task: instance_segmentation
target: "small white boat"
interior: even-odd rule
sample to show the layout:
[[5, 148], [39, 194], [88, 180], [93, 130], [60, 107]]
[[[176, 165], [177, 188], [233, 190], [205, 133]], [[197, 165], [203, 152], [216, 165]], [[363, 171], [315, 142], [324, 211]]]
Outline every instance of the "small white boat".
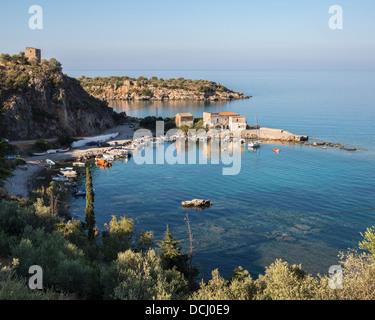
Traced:
[[48, 155], [49, 154], [53, 154], [57, 153], [57, 150], [53, 149], [48, 150], [46, 151]]
[[47, 164], [51, 166], [55, 166], [55, 162], [51, 161], [53, 160], [47, 159], [46, 160]]
[[60, 182], [67, 182], [69, 181], [68, 177], [62, 176], [64, 177], [58, 176], [53, 176], [52, 179], [53, 181]]
[[85, 163], [81, 162], [75, 162], [74, 161], [73, 166], [81, 167], [85, 167], [87, 165]]
[[108, 154], [103, 154], [102, 158], [105, 160], [110, 161], [112, 161], [116, 158], [112, 155]]
[[48, 154], [45, 152], [41, 153], [33, 153], [33, 156], [42, 156]]
[[69, 171], [73, 171], [73, 167], [67, 167], [65, 168], [61, 168], [60, 171], [64, 172]]
[[64, 185], [72, 187], [75, 187], [79, 185], [75, 182], [65, 182]]
[[62, 153], [67, 152], [71, 149], [69, 147], [66, 149], [60, 149], [56, 150], [57, 152]]
[[252, 140], [248, 142], [248, 148], [251, 149], [259, 148], [261, 145], [262, 144], [258, 141], [252, 141]]
[[77, 176], [77, 172], [72, 170], [73, 171], [66, 171], [60, 172], [66, 177], [75, 177]]

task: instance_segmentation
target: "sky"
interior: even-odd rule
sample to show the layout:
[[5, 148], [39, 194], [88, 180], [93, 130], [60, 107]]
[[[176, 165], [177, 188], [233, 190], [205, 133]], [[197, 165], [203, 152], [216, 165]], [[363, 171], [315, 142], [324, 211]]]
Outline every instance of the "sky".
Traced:
[[[282, 0], [234, 0], [228, 1], [214, 0], [172, 0], [144, 1], [111, 0], [106, 1], [88, 0], [52, 0], [0, 0], [0, 52], [18, 53], [28, 46], [42, 49], [42, 58], [54, 57], [63, 63], [64, 69], [73, 70], [143, 69], [232, 70], [275, 69], [375, 69], [375, 0], [369, 0]], [[333, 5], [340, 5], [343, 10], [343, 30], [333, 30], [329, 28], [329, 8]], [[33, 5], [39, 5], [43, 10], [43, 30], [33, 30], [29, 28], [29, 8]]]

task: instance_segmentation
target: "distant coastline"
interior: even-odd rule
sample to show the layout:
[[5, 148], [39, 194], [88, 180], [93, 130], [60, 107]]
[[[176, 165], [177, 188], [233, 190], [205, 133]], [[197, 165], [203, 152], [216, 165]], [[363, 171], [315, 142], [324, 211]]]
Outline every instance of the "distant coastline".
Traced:
[[141, 76], [137, 79], [125, 76], [121, 77], [98, 77], [92, 78], [83, 76], [77, 79], [85, 90], [94, 97], [99, 99], [108, 101], [113, 100], [136, 101], [159, 101], [182, 100], [205, 101], [227, 101], [245, 99], [251, 98], [251, 96], [246, 95], [241, 92], [231, 90], [220, 84], [206, 80], [196, 80], [186, 79], [181, 77], [177, 79], [172, 78], [168, 79], [153, 77], [149, 79]]

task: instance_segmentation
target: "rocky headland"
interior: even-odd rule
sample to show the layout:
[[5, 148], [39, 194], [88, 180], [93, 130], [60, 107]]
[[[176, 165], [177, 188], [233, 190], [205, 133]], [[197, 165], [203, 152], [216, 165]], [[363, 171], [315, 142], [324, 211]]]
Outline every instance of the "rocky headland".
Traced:
[[83, 136], [96, 134], [116, 125], [116, 121], [120, 121], [118, 114], [104, 102], [88, 94], [76, 79], [63, 75], [61, 64], [55, 59], [43, 60], [39, 63], [35, 61], [29, 61], [22, 52], [17, 55], [10, 56], [6, 54], [1, 54], [0, 71], [0, 135], [11, 140], [19, 140], [57, 137], [63, 134], [71, 136]]
[[210, 101], [227, 101], [251, 98], [240, 92], [233, 91], [217, 83], [205, 80], [194, 80], [181, 78], [175, 79], [169, 79], [165, 80], [161, 78], [153, 77], [149, 79], [142, 77], [136, 78], [130, 78], [126, 77], [111, 77], [103, 78], [99, 77], [93, 78], [81, 77], [77, 79], [86, 91], [96, 98], [103, 100], [130, 100], [141, 101], [145, 100], [158, 101], [181, 100]]

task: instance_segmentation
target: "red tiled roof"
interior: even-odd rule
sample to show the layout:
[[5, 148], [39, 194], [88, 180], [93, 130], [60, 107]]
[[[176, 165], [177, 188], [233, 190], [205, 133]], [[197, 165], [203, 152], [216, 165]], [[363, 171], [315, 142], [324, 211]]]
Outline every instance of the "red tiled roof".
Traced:
[[222, 116], [231, 116], [240, 115], [238, 113], [230, 112], [220, 112], [219, 115]]

